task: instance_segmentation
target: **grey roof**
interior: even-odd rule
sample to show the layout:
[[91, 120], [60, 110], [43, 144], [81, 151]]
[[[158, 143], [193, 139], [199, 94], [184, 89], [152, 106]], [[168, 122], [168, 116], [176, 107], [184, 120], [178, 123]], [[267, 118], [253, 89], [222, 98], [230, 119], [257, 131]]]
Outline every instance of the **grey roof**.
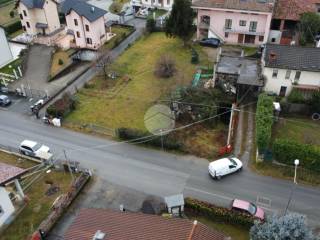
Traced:
[[237, 84], [243, 84], [257, 86], [263, 86], [263, 82], [259, 79], [260, 68], [259, 67], [256, 59], [253, 59], [244, 57], [222, 56], [221, 55], [216, 71], [218, 73], [229, 74], [233, 75], [238, 76], [237, 80]]
[[92, 22], [103, 16], [107, 13], [107, 11], [87, 3], [83, 1], [75, 0], [65, 0], [62, 6], [61, 11], [66, 15], [68, 15], [71, 10], [73, 10], [78, 14], [84, 17], [91, 22]]
[[45, 0], [20, 0], [20, 2], [24, 4], [27, 8], [31, 9], [36, 8], [42, 9], [45, 2]]
[[265, 66], [267, 67], [287, 69], [306, 71], [320, 71], [320, 48], [306, 47], [293, 46], [283, 45], [267, 44], [265, 49], [264, 56]]
[[177, 194], [179, 195], [174, 195], [166, 197], [165, 198], [165, 203], [166, 203], [168, 208], [180, 206], [184, 205], [184, 198], [182, 194]]

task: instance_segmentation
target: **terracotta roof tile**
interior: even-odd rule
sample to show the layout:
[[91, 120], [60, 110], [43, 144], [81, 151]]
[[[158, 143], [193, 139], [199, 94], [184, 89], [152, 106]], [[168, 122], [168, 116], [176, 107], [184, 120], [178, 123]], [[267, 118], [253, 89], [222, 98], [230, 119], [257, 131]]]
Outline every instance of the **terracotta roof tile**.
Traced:
[[276, 4], [273, 18], [276, 19], [282, 19], [298, 21], [300, 19], [300, 15], [307, 12], [316, 12], [316, 4], [315, 6], [316, 1], [314, 0], [278, 0]]
[[249, 11], [266, 12], [272, 12], [274, 4], [273, 0], [267, 0], [264, 2], [261, 0], [209, 0], [194, 0], [192, 4], [193, 7], [202, 8], [200, 7], [207, 8], [219, 8], [228, 9], [245, 10]]
[[[193, 222], [186, 219], [168, 219], [160, 216], [137, 213], [122, 212], [103, 209], [82, 209], [67, 231], [64, 237], [65, 240], [91, 240], [96, 232], [100, 230], [106, 234], [106, 240], [177, 240], [188, 240], [190, 234], [193, 226]], [[222, 240], [226, 239], [224, 235], [214, 230], [209, 228], [199, 222], [195, 228], [191, 240]]]
[[21, 168], [10, 165], [4, 163], [0, 163], [0, 185], [8, 182], [17, 177], [26, 171], [26, 170]]

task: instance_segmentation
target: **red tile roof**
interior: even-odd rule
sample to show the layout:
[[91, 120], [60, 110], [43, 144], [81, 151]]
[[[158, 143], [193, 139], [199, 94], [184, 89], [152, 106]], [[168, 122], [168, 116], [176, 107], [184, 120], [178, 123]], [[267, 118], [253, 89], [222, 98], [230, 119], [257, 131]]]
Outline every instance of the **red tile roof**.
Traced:
[[10, 165], [4, 163], [0, 163], [0, 185], [3, 184], [4, 184], [16, 178], [25, 172], [26, 170], [21, 168]]
[[168, 219], [160, 216], [137, 213], [124, 212], [102, 209], [81, 209], [76, 218], [67, 231], [64, 237], [65, 240], [91, 240], [96, 232], [100, 230], [106, 234], [105, 240], [224, 240], [227, 238], [224, 235], [198, 222], [193, 230], [193, 222], [186, 219]]
[[300, 15], [307, 12], [316, 12], [316, 4], [315, 6], [316, 1], [314, 0], [278, 0], [276, 4], [273, 18], [276, 19], [282, 19], [298, 21], [300, 19]]
[[192, 3], [192, 7], [197, 8], [216, 8], [241, 10], [251, 11], [262, 12], [272, 12], [273, 8], [274, 5], [273, 0], [268, 0], [264, 3], [257, 0], [194, 0]]

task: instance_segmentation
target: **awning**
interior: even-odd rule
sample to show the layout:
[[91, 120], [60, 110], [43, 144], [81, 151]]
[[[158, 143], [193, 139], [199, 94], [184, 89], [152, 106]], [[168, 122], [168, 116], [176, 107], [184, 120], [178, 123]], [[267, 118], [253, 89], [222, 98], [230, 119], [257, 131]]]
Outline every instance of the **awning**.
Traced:
[[42, 23], [36, 23], [36, 28], [47, 28], [48, 26], [48, 24]]

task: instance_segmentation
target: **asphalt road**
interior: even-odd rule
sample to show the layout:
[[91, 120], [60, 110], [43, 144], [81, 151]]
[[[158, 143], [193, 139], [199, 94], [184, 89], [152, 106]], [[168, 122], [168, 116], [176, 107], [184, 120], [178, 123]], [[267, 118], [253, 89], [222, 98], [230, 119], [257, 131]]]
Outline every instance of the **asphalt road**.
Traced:
[[[102, 179], [146, 193], [163, 197], [169, 195], [183, 192], [185, 196], [190, 196], [224, 206], [228, 206], [232, 198], [239, 198], [255, 202], [258, 197], [265, 197], [264, 203], [270, 202], [264, 206], [267, 212], [282, 213], [286, 206], [293, 184], [289, 181], [285, 181], [257, 175], [246, 169], [239, 173], [224, 178], [220, 181], [211, 180], [207, 171], [208, 161], [192, 156], [184, 156], [168, 153], [104, 139], [75, 132], [64, 129], [47, 126], [26, 116], [22, 116], [16, 113], [0, 110], [0, 145], [16, 148], [22, 140], [27, 139], [35, 140], [51, 147], [56, 158], [63, 159], [63, 149], [67, 151], [68, 159], [78, 161], [85, 167], [91, 168]], [[289, 209], [291, 211], [302, 213], [307, 215], [312, 226], [320, 227], [320, 188], [297, 185]]]

